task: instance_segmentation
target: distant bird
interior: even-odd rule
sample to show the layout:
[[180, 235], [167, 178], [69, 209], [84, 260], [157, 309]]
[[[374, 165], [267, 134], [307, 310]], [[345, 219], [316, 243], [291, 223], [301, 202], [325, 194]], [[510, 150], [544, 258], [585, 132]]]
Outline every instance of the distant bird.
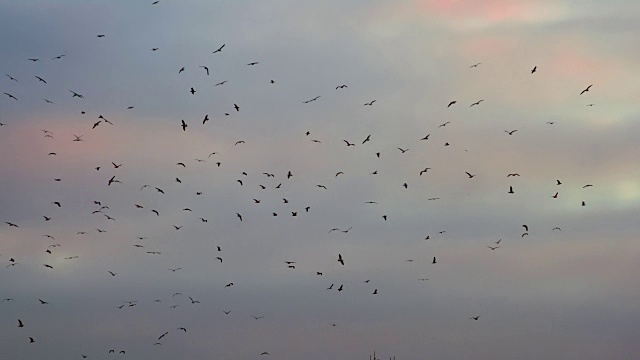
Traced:
[[522, 226], [525, 230], [527, 233], [529, 231], [529, 227], [526, 225], [522, 225]]
[[208, 120], [209, 122], [209, 119], [208, 115], [205, 115], [204, 119], [202, 123], [204, 125]]
[[339, 86], [338, 86], [335, 88], [336, 90], [339, 89], [347, 88], [347, 85], [341, 85]]
[[560, 193], [556, 192], [553, 196], [550, 197], [554, 198], [558, 198], [558, 194]]
[[399, 147], [396, 148], [400, 151], [402, 152], [400, 153], [404, 153], [403, 154], [410, 150], [411, 149], [403, 149]]
[[24, 326], [23, 322], [19, 319], [18, 320], [18, 327], [24, 327]]
[[520, 176], [520, 174], [516, 173], [511, 173], [507, 175], [507, 177], [518, 176]]
[[84, 98], [84, 96], [80, 94], [70, 90], [69, 91], [73, 94], [72, 97]]
[[432, 264], [436, 264], [437, 262], [436, 263], [436, 258], [434, 255], [433, 259]]
[[339, 292], [343, 290], [343, 286], [342, 283], [338, 289], [338, 293]]
[[219, 86], [224, 84], [228, 82], [228, 81], [225, 80], [225, 81], [220, 82], [216, 84], [215, 85], [215, 86]]
[[476, 322], [479, 318], [479, 316], [475, 316], [477, 317], [472, 317], [469, 319], [476, 320]]
[[513, 187], [511, 186], [509, 186], [509, 190], [508, 193], [510, 194], [514, 194]]
[[97, 36], [98, 38], [102, 38], [106, 36], [103, 34], [98, 34]]
[[371, 294], [375, 295], [378, 294], [378, 289], [377, 288], [373, 290], [375, 291]]
[[186, 131], [187, 126], [188, 126], [182, 118], [181, 128], [182, 126], [183, 131]]
[[452, 101], [448, 104], [447, 108], [448, 108], [453, 105], [457, 103], [457, 101], [455, 100], [453, 101]]
[[556, 180], [557, 184], [555, 185], [559, 185], [557, 186], [562, 185], [561, 181], [560, 180]]
[[34, 62], [40, 61], [40, 59], [36, 58], [31, 58], [27, 60]]
[[504, 132], [508, 133], [510, 135], [514, 135], [512, 134], [518, 131], [516, 128], [516, 130], [512, 130], [512, 131], [505, 130]]
[[111, 271], [108, 271], [109, 274], [113, 277], [114, 277], [118, 274]]
[[214, 54], [222, 51], [222, 50], [225, 46], [227, 44], [223, 44], [223, 45], [218, 48], [218, 49], [213, 52]]
[[552, 231], [557, 230], [561, 231], [561, 228], [559, 227], [554, 227], [552, 230]]
[[492, 250], [495, 250], [499, 248], [499, 246], [494, 247], [488, 246], [486, 246]]
[[483, 99], [481, 100], [480, 100], [476, 102], [471, 104], [470, 107], [472, 107], [478, 105], [485, 100]]
[[18, 99], [14, 96], [11, 94], [5, 92], [4, 94], [13, 99], [17, 101]]
[[236, 216], [240, 219], [238, 220], [243, 221], [242, 216], [241, 214], [237, 213], [236, 212]]
[[466, 173], [468, 177], [471, 178], [475, 177], [477, 175], [474, 175], [468, 172], [465, 172], [465, 175]]
[[10, 75], [6, 74], [4, 74], [8, 77], [9, 77], [10, 80], [17, 82], [19, 82], [19, 81]]
[[583, 207], [586, 206], [586, 202], [584, 201], [582, 201], [581, 203], [581, 207], [582, 205]]
[[586, 184], [588, 185], [584, 185], [583, 188], [583, 189], [588, 187], [592, 187], [594, 185], [590, 184]]
[[343, 265], [344, 265], [344, 261], [341, 254], [339, 254], [338, 258], [338, 262], [342, 264]]
[[45, 80], [38, 76], [35, 76], [35, 79], [36, 77], [39, 81], [44, 83], [47, 84], [47, 82]]
[[423, 138], [419, 139], [422, 140], [428, 140], [428, 139], [430, 135], [429, 133], [428, 135], [427, 135]]
[[581, 91], [580, 95], [582, 95], [584, 93], [589, 91], [589, 90], [592, 86], [593, 85], [589, 85], [588, 87]]
[[192, 86], [190, 89], [190, 92], [193, 96], [196, 92], [196, 91]]
[[355, 144], [351, 143], [350, 144], [347, 140], [343, 140], [346, 144], [348, 146], [355, 146]]
[[535, 67], [531, 70], [531, 74], [535, 73], [537, 69], [537, 66], [533, 66]]
[[471, 65], [470, 68], [474, 68], [481, 64], [481, 62], [478, 62], [478, 63]]
[[364, 104], [364, 106], [371, 106], [378, 100], [373, 100], [369, 102]]
[[113, 176], [110, 180], [109, 178], [108, 185], [109, 186], [113, 183], [121, 183], [120, 181], [115, 179], [115, 176]]
[[370, 139], [371, 135], [368, 135], [364, 141], [361, 143], [363, 144], [369, 141], [370, 141]]
[[444, 127], [448, 124], [452, 122], [448, 121], [438, 126], [438, 128], [443, 127]]
[[251, 66], [259, 64], [259, 62], [252, 62], [247, 64], [249, 66]]
[[182, 67], [179, 71], [178, 73], [180, 74], [180, 73], [185, 71], [185, 67]]
[[209, 74], [209, 68], [206, 66], [199, 66], [200, 68], [204, 68], [208, 77]]

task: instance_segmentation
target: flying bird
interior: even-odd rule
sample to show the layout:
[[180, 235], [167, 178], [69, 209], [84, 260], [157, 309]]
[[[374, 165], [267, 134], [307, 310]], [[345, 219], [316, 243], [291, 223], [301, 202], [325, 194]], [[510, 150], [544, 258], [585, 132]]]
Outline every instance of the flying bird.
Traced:
[[339, 254], [338, 258], [338, 262], [342, 264], [343, 266], [344, 264], [344, 262], [341, 254]]
[[213, 52], [214, 54], [222, 51], [222, 50], [225, 46], [227, 44], [223, 44], [223, 45], [218, 48], [218, 49]]
[[455, 100], [453, 101], [452, 101], [448, 104], [447, 108], [448, 108], [453, 105], [457, 103], [457, 101]]
[[589, 90], [592, 86], [593, 85], [589, 85], [588, 87], [581, 91], [580, 95], [582, 95], [584, 93], [589, 91]]

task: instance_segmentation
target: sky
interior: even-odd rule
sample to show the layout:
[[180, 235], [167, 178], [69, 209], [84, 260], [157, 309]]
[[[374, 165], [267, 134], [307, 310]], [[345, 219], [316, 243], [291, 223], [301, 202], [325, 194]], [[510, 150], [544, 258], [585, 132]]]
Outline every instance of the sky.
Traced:
[[638, 160], [640, 53], [635, 45], [640, 28], [640, 3], [634, 1], [470, 0], [231, 1], [7, 0], [0, 3], [0, 69], [0, 261], [0, 357], [18, 359], [64, 358], [111, 359], [366, 359], [375, 351], [379, 359], [636, 359], [640, 349], [637, 339], [638, 307], [640, 172]]

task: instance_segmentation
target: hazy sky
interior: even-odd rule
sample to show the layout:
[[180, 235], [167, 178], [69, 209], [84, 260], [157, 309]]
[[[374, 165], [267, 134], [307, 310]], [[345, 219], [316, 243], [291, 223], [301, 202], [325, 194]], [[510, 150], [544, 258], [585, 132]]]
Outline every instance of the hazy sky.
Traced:
[[382, 360], [394, 355], [399, 359], [637, 359], [640, 349], [638, 338], [640, 250], [638, 220], [640, 213], [639, 119], [640, 1], [456, 0], [233, 0], [161, 0], [153, 6], [151, 0], [7, 0], [0, 2], [0, 94], [0, 106], [0, 248], [0, 299], [0, 322], [0, 358], [23, 359], [228, 359], [366, 359], [374, 350]]

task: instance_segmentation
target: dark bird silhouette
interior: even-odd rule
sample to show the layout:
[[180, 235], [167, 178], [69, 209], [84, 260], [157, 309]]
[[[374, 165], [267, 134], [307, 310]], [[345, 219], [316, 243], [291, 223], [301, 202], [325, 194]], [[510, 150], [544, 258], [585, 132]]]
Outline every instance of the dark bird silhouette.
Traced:
[[72, 97], [84, 98], [84, 96], [80, 94], [70, 90], [69, 91], [73, 94]]
[[196, 91], [192, 86], [190, 89], [190, 92], [193, 96], [196, 92]]
[[220, 82], [214, 85], [217, 86], [224, 85], [224, 84], [228, 82], [228, 81], [225, 80], [225, 81]]
[[476, 102], [471, 104], [470, 107], [472, 107], [478, 105], [485, 100], [483, 99], [481, 100], [480, 100]]
[[504, 132], [508, 133], [510, 135], [514, 135], [512, 134], [516, 132], [519, 130], [515, 130], [509, 131], [505, 130]]
[[18, 327], [24, 327], [24, 326], [23, 322], [19, 319], [18, 320]]
[[110, 180], [109, 178], [108, 185], [109, 186], [113, 183], [121, 183], [120, 181], [115, 179], [115, 176], [113, 176]]
[[471, 173], [467, 172], [464, 173], [467, 174], [469, 178], [472, 178], [476, 176], [477, 175], [472, 175]]
[[398, 151], [399, 149], [403, 154], [410, 150], [411, 149], [403, 149], [399, 147], [397, 147]]
[[361, 143], [364, 144], [369, 141], [370, 141], [370, 139], [371, 135], [368, 135], [364, 141]]
[[41, 299], [38, 299], [41, 305], [44, 305], [49, 304], [49, 303]]
[[592, 187], [594, 185], [590, 184], [586, 184], [588, 185], [584, 185], [583, 188], [583, 189], [588, 187]]
[[336, 90], [339, 89], [347, 88], [347, 85], [341, 85], [339, 86], [338, 86], [335, 88]]
[[6, 74], [4, 74], [8, 77], [9, 77], [10, 80], [17, 82], [19, 82], [19, 81], [10, 75]]
[[513, 187], [511, 186], [509, 186], [509, 190], [508, 193], [510, 194], [514, 194]]
[[204, 68], [208, 77], [209, 74], [209, 68], [206, 66], [199, 66], [200, 68]]
[[202, 123], [204, 125], [208, 120], [209, 122], [209, 118], [208, 115], [205, 115], [205, 116]]
[[556, 192], [553, 196], [550, 197], [554, 198], [558, 198], [558, 194], [560, 193]]
[[520, 176], [520, 174], [516, 173], [511, 173], [507, 175], [507, 177], [518, 176]]
[[213, 52], [214, 54], [222, 51], [222, 50], [225, 46], [227, 44], [223, 44], [223, 45], [218, 48], [218, 49]]
[[470, 68], [473, 68], [478, 67], [481, 63], [482, 62], [478, 62], [478, 63], [471, 65]]
[[179, 69], [179, 75], [180, 73], [185, 71], [185, 67], [181, 67], [183, 68]]
[[347, 145], [348, 146], [355, 146], [355, 144], [351, 143], [350, 144], [347, 140], [343, 140]]
[[436, 263], [436, 258], [434, 255], [433, 259], [432, 264], [436, 264], [437, 262]]
[[338, 262], [342, 264], [343, 265], [344, 265], [344, 261], [341, 254], [339, 254], [338, 258]]
[[457, 103], [457, 101], [455, 100], [453, 101], [452, 101], [448, 104], [447, 108], [448, 108], [453, 105]]
[[478, 320], [479, 318], [479, 316], [474, 317], [468, 318], [474, 320]]
[[371, 106], [378, 100], [373, 100], [369, 102], [364, 104], [364, 106]]
[[38, 76], [35, 76], [35, 79], [36, 77], [39, 81], [44, 83], [47, 84], [47, 82], [45, 80]]
[[531, 74], [535, 73], [537, 69], [537, 66], [533, 66], [535, 67], [531, 70]]
[[529, 231], [529, 227], [526, 225], [522, 225], [522, 226], [525, 230], [527, 233]]
[[4, 94], [13, 99], [17, 101], [18, 99], [14, 96], [11, 94], [5, 92]]
[[589, 85], [588, 87], [581, 91], [580, 95], [582, 95], [584, 93], [589, 91], [589, 90], [592, 86], [593, 85]]
[[428, 140], [430, 135], [429, 133], [428, 135], [427, 135], [423, 138], [419, 139], [422, 140]]
[[259, 62], [252, 62], [247, 64], [249, 66], [251, 66], [259, 64]]

